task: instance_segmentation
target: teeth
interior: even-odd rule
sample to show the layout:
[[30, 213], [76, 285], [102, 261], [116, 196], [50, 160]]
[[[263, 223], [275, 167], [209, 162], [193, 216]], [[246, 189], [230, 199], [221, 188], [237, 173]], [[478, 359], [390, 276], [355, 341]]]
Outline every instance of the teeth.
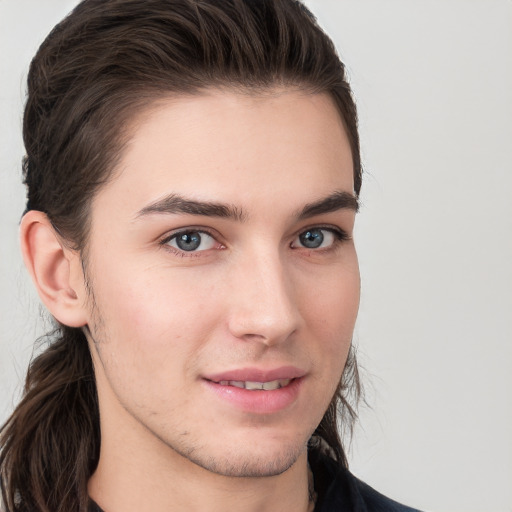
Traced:
[[[245, 381], [245, 389], [250, 390], [260, 390], [264, 389], [265, 384], [264, 383], [254, 382], [247, 381], [246, 383]], [[267, 383], [270, 384], [272, 383]]]
[[244, 389], [251, 390], [274, 390], [279, 389], [288, 385], [291, 381], [291, 379], [282, 379], [266, 382], [240, 381], [220, 381], [219, 384], [225, 386], [231, 386]]

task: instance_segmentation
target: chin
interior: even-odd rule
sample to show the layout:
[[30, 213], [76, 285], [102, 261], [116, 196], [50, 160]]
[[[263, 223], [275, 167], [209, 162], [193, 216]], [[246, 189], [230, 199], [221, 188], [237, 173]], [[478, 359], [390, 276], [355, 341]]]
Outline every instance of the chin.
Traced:
[[253, 443], [248, 442], [239, 447], [235, 442], [231, 444], [219, 453], [220, 445], [209, 451], [205, 447], [194, 449], [182, 450], [171, 447], [178, 453], [196, 465], [210, 472], [227, 477], [250, 477], [254, 478], [274, 476], [282, 474], [295, 464], [300, 457], [307, 449], [307, 441], [282, 443], [282, 440], [274, 443], [253, 441]]
[[293, 466], [304, 450], [302, 449], [284, 453], [274, 454], [271, 456], [267, 455], [239, 454], [233, 457], [189, 457], [190, 461], [210, 472], [227, 477], [252, 477], [250, 478], [277, 476], [283, 473]]

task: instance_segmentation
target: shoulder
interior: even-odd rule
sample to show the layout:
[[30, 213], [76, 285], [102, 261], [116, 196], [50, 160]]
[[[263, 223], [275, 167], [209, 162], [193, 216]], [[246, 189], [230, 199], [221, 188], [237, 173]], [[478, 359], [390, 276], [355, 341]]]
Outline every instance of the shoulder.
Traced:
[[401, 504], [385, 496], [357, 478], [329, 457], [316, 454], [311, 457], [310, 453], [310, 463], [314, 474], [315, 488], [318, 494], [317, 506], [314, 512], [419, 512], [418, 510]]
[[349, 473], [349, 478], [353, 479], [355, 488], [356, 488], [368, 512], [419, 512], [418, 510], [401, 504], [385, 496]]

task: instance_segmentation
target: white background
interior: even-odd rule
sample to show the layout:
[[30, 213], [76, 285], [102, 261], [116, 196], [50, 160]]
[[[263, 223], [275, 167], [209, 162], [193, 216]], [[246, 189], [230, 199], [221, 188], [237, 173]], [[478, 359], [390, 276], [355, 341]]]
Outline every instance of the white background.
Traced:
[[[419, 508], [437, 512], [479, 512], [512, 511], [512, 13], [511, 0], [312, 0], [308, 3], [335, 42], [348, 68], [360, 111], [363, 156], [366, 172], [357, 237], [364, 289], [356, 335], [371, 408], [364, 408], [351, 450], [352, 471], [380, 491]], [[22, 265], [17, 244], [17, 225], [25, 203], [19, 163], [24, 152], [21, 139], [21, 116], [28, 62], [49, 30], [76, 3], [71, 0], [0, 0], [0, 420], [4, 420], [16, 401], [36, 334], [43, 329], [39, 316], [39, 305]]]

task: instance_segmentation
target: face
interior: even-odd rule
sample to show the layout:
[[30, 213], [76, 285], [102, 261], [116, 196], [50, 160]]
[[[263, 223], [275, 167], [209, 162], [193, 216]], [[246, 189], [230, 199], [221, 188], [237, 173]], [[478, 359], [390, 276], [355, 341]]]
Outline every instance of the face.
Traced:
[[352, 236], [355, 213], [351, 151], [340, 117], [330, 97], [281, 89], [258, 95], [212, 90], [198, 96], [173, 98], [157, 103], [134, 122], [133, 136], [122, 156], [116, 177], [99, 192], [92, 203], [92, 225], [86, 265], [90, 298], [87, 313], [101, 409], [102, 444], [119, 438], [137, 456], [162, 455], [224, 475], [251, 476], [278, 474], [290, 467], [305, 450], [308, 439], [320, 422], [339, 381], [349, 349], [359, 301], [359, 272]]

